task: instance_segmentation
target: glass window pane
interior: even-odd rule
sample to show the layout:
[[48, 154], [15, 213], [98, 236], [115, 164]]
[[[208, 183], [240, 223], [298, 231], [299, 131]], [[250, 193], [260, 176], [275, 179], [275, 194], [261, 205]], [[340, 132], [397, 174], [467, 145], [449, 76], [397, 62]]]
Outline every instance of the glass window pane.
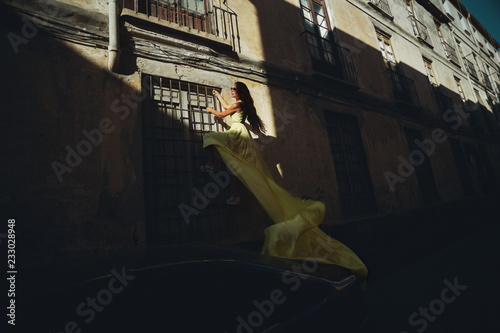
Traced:
[[305, 19], [304, 21], [304, 25], [306, 30], [307, 31], [314, 34], [316, 33], [315, 28], [315, 26], [313, 22], [309, 20]]
[[392, 48], [390, 44], [386, 43], [385, 44], [388, 60], [392, 62], [395, 62], [395, 59], [392, 52]]
[[385, 52], [384, 49], [384, 45], [382, 40], [380, 39], [378, 39], [379, 47], [381, 51], [384, 55]]
[[320, 16], [324, 17], [325, 16], [323, 8], [320, 4], [313, 2], [314, 11], [317, 17]]
[[196, 12], [198, 14], [205, 14], [205, 9], [204, 0], [180, 0], [180, 4], [182, 9], [187, 9], [192, 12]]
[[309, 2], [308, 0], [300, 0], [301, 6], [306, 7], [304, 8], [310, 9]]
[[329, 33], [327, 28], [319, 27], [320, 35], [320, 37], [325, 39], [329, 39], [328, 33], [329, 35]]

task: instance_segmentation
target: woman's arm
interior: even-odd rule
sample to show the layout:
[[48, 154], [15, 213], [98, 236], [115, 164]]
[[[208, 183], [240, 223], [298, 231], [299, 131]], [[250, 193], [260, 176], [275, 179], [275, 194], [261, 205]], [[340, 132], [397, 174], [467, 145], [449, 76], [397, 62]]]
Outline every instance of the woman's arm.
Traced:
[[215, 116], [219, 118], [223, 118], [234, 113], [235, 112], [240, 112], [242, 111], [242, 107], [240, 102], [235, 102], [237, 103], [234, 103], [225, 110], [226, 111], [219, 112], [210, 107], [207, 108], [207, 112], [214, 114]]
[[230, 106], [223, 98], [218, 91], [214, 90], [212, 91], [213, 95], [217, 97], [217, 98], [221, 104], [221, 105], [224, 109], [228, 109]]

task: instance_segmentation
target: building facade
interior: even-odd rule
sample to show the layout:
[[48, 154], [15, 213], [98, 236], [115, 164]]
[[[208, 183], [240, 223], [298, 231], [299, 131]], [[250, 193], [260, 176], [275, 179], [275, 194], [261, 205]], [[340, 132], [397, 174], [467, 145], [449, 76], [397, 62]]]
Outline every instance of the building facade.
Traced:
[[[2, 111], [7, 126], [4, 150], [11, 161], [2, 172], [7, 190], [2, 199], [4, 207], [16, 211], [23, 223], [25, 241], [30, 243], [29, 258], [125, 249], [152, 244], [200, 241], [212, 243], [235, 243], [261, 239], [270, 220], [252, 197], [220, 162], [214, 174], [202, 171], [210, 151], [202, 150], [202, 134], [228, 127], [205, 112], [207, 107], [222, 109], [211, 93], [215, 88], [228, 100], [232, 83], [240, 80], [248, 86], [268, 131], [254, 138], [277, 182], [296, 196], [323, 201], [328, 206], [324, 225], [341, 225], [496, 194], [500, 177], [500, 45], [459, 1], [377, 0], [196, 0], [46, 1], [5, 2], [2, 55], [6, 62]], [[225, 199], [236, 192], [244, 198], [240, 206], [228, 206]]]

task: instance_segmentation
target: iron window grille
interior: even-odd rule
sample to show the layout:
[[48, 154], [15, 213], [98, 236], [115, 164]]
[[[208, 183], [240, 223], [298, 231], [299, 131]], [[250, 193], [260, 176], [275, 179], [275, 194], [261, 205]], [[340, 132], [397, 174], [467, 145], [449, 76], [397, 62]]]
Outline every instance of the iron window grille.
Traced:
[[466, 58], [464, 58], [465, 64], [468, 72], [471, 76], [477, 80], [478, 78], [477, 72], [476, 72], [474, 64], [469, 60]]
[[457, 53], [454, 48], [444, 41], [442, 41], [443, 48], [444, 48], [447, 59], [448, 59], [458, 65], [459, 65], [459, 61], [458, 58]]
[[319, 72], [324, 73], [345, 81], [355, 86], [358, 86], [358, 80], [351, 52], [350, 50], [335, 43], [319, 38], [315, 35], [306, 31], [301, 34], [305, 37], [311, 57], [313, 69]]
[[435, 96], [439, 108], [443, 117], [450, 110], [455, 114], [457, 113], [456, 112], [454, 108], [453, 101], [450, 97], [446, 96], [443, 92], [439, 91], [438, 87], [433, 88]]
[[[205, 132], [224, 130], [223, 123], [205, 111], [208, 106], [220, 111], [220, 106], [213, 96], [212, 90], [216, 88], [149, 75], [144, 75], [143, 80], [148, 96], [142, 104], [143, 136], [143, 150], [145, 193], [148, 232], [153, 241], [162, 242], [177, 242], [208, 239], [231, 236], [236, 233], [230, 211], [224, 205], [228, 188], [218, 187], [218, 195], [213, 196], [214, 188], [208, 189], [211, 194], [206, 193], [206, 185], [215, 182], [207, 172], [202, 172], [200, 167], [206, 164], [207, 153], [202, 149], [202, 139]], [[182, 213], [181, 205], [190, 208], [192, 213]]]
[[342, 212], [345, 217], [349, 217], [371, 213], [376, 211], [376, 204], [373, 189], [359, 127], [356, 117], [343, 115], [326, 111], [325, 115], [330, 147], [334, 163]]
[[483, 71], [481, 71], [484, 83], [488, 89], [493, 90], [493, 87], [491, 82], [487, 73]]
[[303, 17], [305, 31], [301, 34], [305, 39], [311, 58], [313, 69], [317, 71], [343, 80], [356, 86], [358, 85], [357, 78], [350, 50], [335, 43], [333, 39], [329, 22], [327, 16], [326, 8], [323, 5], [322, 1], [312, 0], [300, 0], [301, 10]]
[[455, 63], [455, 64], [460, 66], [458, 58], [457, 53], [453, 47], [446, 42], [441, 29], [440, 24], [439, 22], [435, 21], [436, 28], [447, 59]]
[[402, 74], [390, 69], [389, 68], [386, 72], [392, 85], [393, 91], [394, 96], [396, 101], [400, 101], [415, 107], [420, 107], [420, 103], [418, 97], [414, 82], [413, 80], [407, 77]]

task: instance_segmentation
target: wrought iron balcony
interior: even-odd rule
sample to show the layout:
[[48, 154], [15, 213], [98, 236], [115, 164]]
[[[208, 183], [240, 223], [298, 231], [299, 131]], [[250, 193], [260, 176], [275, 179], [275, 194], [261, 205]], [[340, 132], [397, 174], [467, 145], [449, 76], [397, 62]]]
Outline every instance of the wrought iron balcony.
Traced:
[[358, 87], [358, 81], [353, 60], [352, 59], [352, 55], [350, 50], [337, 44], [332, 42], [329, 38], [323, 38], [316, 34], [306, 31], [301, 34], [306, 38], [306, 39], [314, 70], [320, 73], [328, 75], [342, 80], [354, 86]]
[[428, 30], [426, 26], [415, 18], [415, 17], [411, 15], [408, 17], [412, 25], [414, 33], [417, 37], [429, 45], [432, 46], [432, 44]]
[[454, 48], [449, 45], [448, 43], [444, 42], [443, 41], [443, 46], [445, 50], [446, 55], [449, 60], [459, 65], [460, 64], [458, 58], [457, 54]]
[[123, 8], [142, 14], [175, 24], [181, 27], [186, 27], [191, 31], [201, 32], [218, 37], [230, 42], [234, 49], [239, 41], [239, 34], [237, 16], [234, 12], [214, 5], [212, 0], [123, 0]]
[[484, 83], [488, 89], [493, 90], [493, 87], [488, 75], [487, 74], [486, 72], [482, 71], [481, 71], [483, 78]]
[[389, 4], [387, 0], [370, 0], [369, 4], [370, 3], [371, 4], [389, 16], [392, 17], [392, 15]]
[[416, 107], [420, 107], [420, 104], [416, 90], [415, 85], [413, 80], [395, 71], [389, 69], [386, 71], [393, 88], [393, 93], [396, 101], [401, 101]]
[[471, 76], [477, 80], [478, 80], [478, 76], [473, 63], [466, 58], [464, 58], [464, 61], [468, 72]]

